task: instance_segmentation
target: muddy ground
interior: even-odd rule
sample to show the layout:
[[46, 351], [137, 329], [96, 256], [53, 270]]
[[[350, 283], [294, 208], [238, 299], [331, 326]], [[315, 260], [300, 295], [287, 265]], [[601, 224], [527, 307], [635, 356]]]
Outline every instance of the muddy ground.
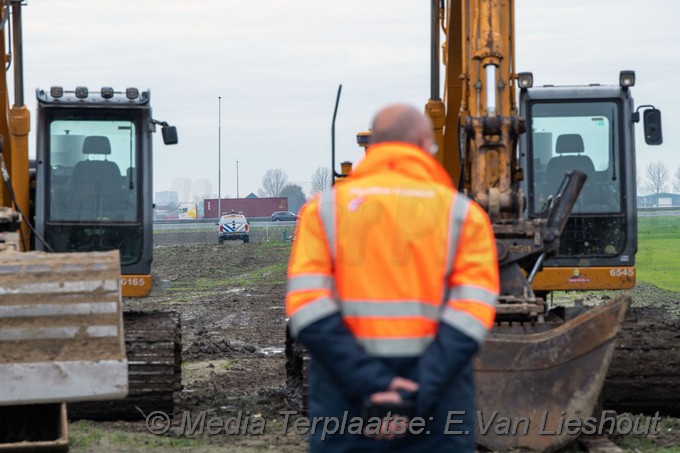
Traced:
[[[125, 310], [136, 311], [173, 310], [182, 313], [183, 389], [178, 399], [171, 429], [162, 435], [151, 435], [144, 422], [72, 422], [71, 426], [72, 451], [264, 451], [290, 452], [305, 451], [305, 438], [290, 429], [284, 434], [282, 411], [289, 411], [283, 397], [285, 374], [284, 363], [285, 317], [284, 308], [285, 276], [290, 244], [279, 239], [252, 243], [228, 242], [220, 246], [209, 236], [201, 243], [177, 244], [203, 239], [190, 235], [173, 235], [173, 239], [163, 238], [155, 250], [154, 272], [158, 278], [166, 280], [172, 286], [143, 300], [124, 300]], [[680, 445], [680, 423], [674, 419], [663, 419], [660, 425], [661, 432], [655, 435], [615, 440], [617, 444], [627, 447], [626, 451], [656, 451]], [[220, 434], [178, 435], [176, 431], [184, 419], [194, 422], [204, 410], [207, 418], [217, 417], [221, 420], [241, 416], [239, 425], [235, 418], [230, 421], [230, 433], [237, 424], [240, 429], [258, 434], [242, 435], [225, 434], [222, 428]], [[665, 292], [649, 285], [642, 285], [633, 291], [636, 303], [643, 305], [672, 305], [680, 300], [679, 294]], [[575, 445], [567, 451], [581, 451]]]

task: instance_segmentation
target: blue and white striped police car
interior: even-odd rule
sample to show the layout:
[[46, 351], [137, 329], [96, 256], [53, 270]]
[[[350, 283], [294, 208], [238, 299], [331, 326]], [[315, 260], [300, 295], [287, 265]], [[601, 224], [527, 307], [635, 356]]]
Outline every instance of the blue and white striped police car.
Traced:
[[243, 214], [233, 212], [224, 215], [220, 218], [218, 230], [218, 243], [222, 245], [225, 240], [241, 240], [245, 243], [249, 243], [249, 225], [247, 219]]

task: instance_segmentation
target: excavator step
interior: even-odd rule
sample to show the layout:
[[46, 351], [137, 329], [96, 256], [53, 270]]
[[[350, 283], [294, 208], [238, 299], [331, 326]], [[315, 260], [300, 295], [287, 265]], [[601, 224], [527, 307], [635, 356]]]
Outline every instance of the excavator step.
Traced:
[[68, 425], [65, 403], [49, 403], [45, 404], [9, 406], [0, 406], [0, 453], [14, 453], [25, 452], [29, 453], [44, 452], [67, 452], [69, 447], [68, 432]]
[[126, 398], [117, 400], [80, 402], [68, 405], [68, 419], [113, 420], [135, 420], [155, 411], [163, 411], [172, 417], [175, 402], [181, 390], [181, 326], [179, 312], [124, 312], [123, 316], [126, 352], [128, 359], [129, 392]]

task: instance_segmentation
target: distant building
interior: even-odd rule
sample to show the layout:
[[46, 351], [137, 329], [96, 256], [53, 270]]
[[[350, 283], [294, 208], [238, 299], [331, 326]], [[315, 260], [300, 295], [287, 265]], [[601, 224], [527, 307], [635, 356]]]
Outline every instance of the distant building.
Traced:
[[250, 193], [249, 195], [244, 198], [248, 199], [259, 198], [254, 193]]
[[[288, 201], [287, 197], [260, 198], [256, 197], [252, 198], [250, 196], [246, 198], [223, 198], [219, 204], [222, 214], [229, 213], [230, 211], [241, 212], [247, 217], [269, 217], [273, 212], [280, 211], [288, 211]], [[204, 199], [204, 218], [218, 218], [218, 199]]]
[[179, 218], [179, 199], [178, 192], [174, 191], [162, 191], [154, 193], [154, 220], [174, 220]]
[[680, 207], [680, 194], [664, 193], [657, 194], [653, 194], [642, 196], [638, 196], [637, 198], [638, 208], [652, 208], [675, 207]]

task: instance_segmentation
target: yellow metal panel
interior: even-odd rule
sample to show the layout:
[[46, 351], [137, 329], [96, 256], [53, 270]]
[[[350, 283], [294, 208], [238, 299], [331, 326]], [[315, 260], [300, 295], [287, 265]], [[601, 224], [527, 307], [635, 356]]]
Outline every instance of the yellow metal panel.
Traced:
[[152, 289], [153, 283], [151, 275], [122, 275], [121, 279], [122, 297], [144, 297], [149, 295]]
[[[459, 151], [459, 115], [466, 116], [468, 112], [465, 106], [467, 102], [464, 93], [464, 67], [466, 63], [464, 54], [463, 21], [462, 14], [448, 14], [446, 41], [443, 50], [443, 59], [445, 66], [445, 104], [444, 135], [438, 144], [440, 148], [438, 157], [456, 185], [458, 184], [460, 178], [461, 166]], [[450, 11], [462, 11], [461, 0], [450, 1], [449, 7]]]
[[631, 289], [635, 284], [635, 267], [630, 266], [626, 267], [582, 267], [560, 268], [545, 268], [538, 274], [532, 286], [535, 291], [570, 290], [596, 290], [619, 289]]

